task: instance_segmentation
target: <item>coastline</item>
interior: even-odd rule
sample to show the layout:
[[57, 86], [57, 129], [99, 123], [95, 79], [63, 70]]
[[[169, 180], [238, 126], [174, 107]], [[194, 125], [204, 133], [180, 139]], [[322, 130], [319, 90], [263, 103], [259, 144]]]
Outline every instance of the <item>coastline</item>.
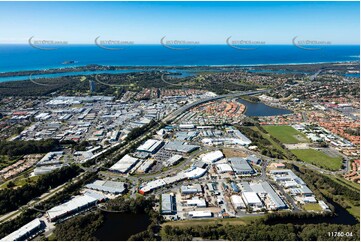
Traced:
[[149, 71], [149, 69], [161, 70], [180, 69], [185, 69], [190, 70], [199, 68], [203, 69], [204, 68], [224, 68], [228, 69], [233, 68], [271, 67], [290, 66], [315, 65], [330, 64], [328, 65], [347, 64], [355, 64], [360, 63], [360, 60], [351, 60], [347, 61], [341, 61], [319, 62], [292, 63], [281, 63], [263, 64], [259, 64], [219, 65], [111, 65], [93, 64], [70, 66], [64, 66], [62, 63], [62, 66], [51, 68], [44, 68], [24, 70], [20, 70], [0, 71], [0, 77], [21, 76], [32, 74], [54, 74], [67, 72], [68, 73], [76, 72], [81, 71], [87, 72], [117, 70], [142, 70]]

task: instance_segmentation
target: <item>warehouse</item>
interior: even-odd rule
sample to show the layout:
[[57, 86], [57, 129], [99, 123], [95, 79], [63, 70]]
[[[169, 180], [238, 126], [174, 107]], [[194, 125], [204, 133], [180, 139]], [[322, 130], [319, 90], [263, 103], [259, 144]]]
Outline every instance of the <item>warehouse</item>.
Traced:
[[151, 153], [151, 154], [155, 154], [161, 147], [164, 144], [163, 141], [161, 141], [153, 139], [149, 139], [143, 144], [137, 148], [137, 151]]
[[167, 184], [172, 184], [187, 179], [187, 177], [184, 172], [181, 172], [173, 176], [163, 178], [163, 181]]
[[194, 129], [195, 127], [195, 125], [193, 124], [180, 124], [179, 127], [181, 129]]
[[215, 151], [205, 154], [202, 158], [202, 161], [209, 164], [212, 163], [213, 163], [223, 158], [224, 158], [224, 157], [223, 153], [219, 150]]
[[290, 189], [291, 195], [297, 195], [312, 196], [313, 194], [313, 192], [306, 186], [300, 186], [296, 188], [292, 188]]
[[13, 232], [5, 237], [0, 240], [2, 241], [23, 241], [27, 240], [42, 231], [45, 227], [45, 223], [37, 218], [26, 224], [17, 230]]
[[126, 183], [121, 182], [109, 181], [101, 180], [97, 180], [92, 183], [86, 185], [85, 187], [91, 189], [104, 192], [115, 194], [120, 194], [124, 193], [126, 189], [125, 184]]
[[210, 192], [213, 192], [217, 190], [217, 186], [213, 183], [207, 183], [207, 187]]
[[247, 161], [252, 163], [255, 164], [259, 164], [263, 161], [261, 159], [254, 155], [251, 155], [246, 158]]
[[176, 208], [175, 196], [174, 196], [171, 194], [162, 194], [161, 197], [161, 214], [173, 214], [177, 211]]
[[244, 201], [245, 205], [256, 209], [260, 209], [263, 208], [263, 204], [259, 197], [258, 197], [257, 193], [253, 192], [242, 192], [242, 197]]
[[232, 167], [228, 164], [224, 163], [220, 164], [217, 164], [216, 167], [218, 173], [220, 174], [224, 173], [228, 173], [233, 172], [233, 171]]
[[231, 158], [228, 159], [232, 166], [234, 171], [238, 174], [246, 175], [247, 174], [254, 174], [255, 172], [251, 165], [243, 158], [235, 157]]
[[244, 141], [240, 139], [234, 138], [204, 138], [203, 140], [202, 138], [202, 143], [206, 144], [207, 145], [240, 145], [244, 146], [248, 145], [248, 143], [244, 143]]
[[206, 201], [202, 198], [194, 197], [194, 198], [187, 200], [186, 201], [187, 206], [195, 206], [199, 208], [203, 207], [207, 207]]
[[287, 207], [286, 205], [282, 200], [270, 185], [268, 182], [262, 182], [261, 184], [263, 188], [267, 194], [268, 197], [271, 203], [269, 206], [270, 209], [275, 210], [288, 208]]
[[210, 211], [192, 211], [188, 213], [191, 218], [208, 218], [213, 217], [213, 213]]
[[252, 192], [252, 190], [248, 182], [241, 182], [237, 185], [242, 189], [243, 192]]
[[61, 163], [60, 159], [63, 155], [64, 153], [63, 151], [59, 151], [57, 152], [50, 152], [45, 155], [39, 162], [37, 162], [36, 166], [51, 165], [59, 164]]
[[199, 146], [195, 145], [190, 145], [181, 141], [169, 141], [164, 147], [165, 150], [170, 151], [175, 151], [183, 153], [189, 153], [195, 150], [200, 148]]
[[207, 171], [207, 169], [205, 169], [197, 167], [192, 167], [184, 173], [189, 179], [196, 179], [202, 177]]
[[37, 176], [37, 175], [41, 175], [46, 174], [61, 168], [65, 165], [62, 164], [55, 164], [57, 165], [44, 166], [36, 167], [33, 172], [33, 174]]
[[154, 159], [150, 159], [146, 160], [143, 164], [141, 164], [137, 170], [138, 173], [147, 173], [156, 162]]
[[163, 186], [167, 184], [166, 183], [163, 179], [156, 179], [158, 180], [151, 181], [149, 182], [139, 190], [139, 193], [144, 195], [144, 194], [149, 192], [153, 190]]
[[176, 140], [185, 141], [190, 141], [199, 134], [197, 133], [199, 132], [193, 131], [189, 132], [178, 132], [174, 135], [176, 136], [175, 138]]
[[57, 221], [60, 219], [67, 217], [71, 215], [82, 211], [93, 206], [99, 201], [107, 200], [105, 196], [98, 193], [88, 191], [82, 195], [78, 196], [76, 196], [67, 202], [60, 205], [56, 206], [51, 209], [47, 211], [47, 215], [50, 221], [53, 222]]
[[166, 162], [165, 160], [165, 166], [172, 166], [178, 164], [183, 157], [180, 155], [175, 155], [171, 156]]
[[278, 170], [272, 170], [270, 171], [271, 175], [271, 177], [274, 181], [279, 183], [284, 187], [289, 190], [290, 194], [294, 196], [303, 196], [303, 200], [304, 199], [306, 198], [305, 202], [306, 201], [310, 200], [305, 197], [309, 197], [313, 196], [313, 192], [309, 189], [304, 181], [295, 174], [294, 174], [292, 170], [286, 169], [282, 169]]
[[184, 180], [188, 178], [185, 173], [181, 172], [176, 175], [170, 177], [166, 177], [162, 179], [159, 179], [152, 181], [149, 182], [142, 187], [140, 188], [139, 193], [144, 195], [145, 194], [153, 190], [164, 186], [170, 184]]
[[132, 157], [128, 155], [125, 155], [124, 157], [119, 160], [119, 161], [108, 169], [115, 172], [126, 173], [133, 167], [138, 163], [139, 159]]
[[242, 143], [242, 145], [247, 146], [253, 142], [249, 139], [243, 134], [238, 130], [233, 127], [228, 127], [227, 129], [226, 127], [226, 132], [230, 134], [232, 134], [239, 139]]
[[231, 202], [234, 208], [237, 209], [242, 209], [246, 208], [246, 207], [243, 201], [241, 196], [237, 195], [233, 195], [229, 198], [231, 198]]
[[115, 130], [111, 132], [110, 138], [110, 142], [114, 142], [118, 141], [120, 134], [121, 133], [117, 130]]
[[202, 188], [200, 184], [194, 184], [196, 185], [181, 186], [181, 190], [180, 188], [182, 194], [189, 194], [202, 193]]
[[208, 164], [203, 162], [200, 160], [196, 160], [193, 164], [194, 167], [205, 168], [207, 168]]

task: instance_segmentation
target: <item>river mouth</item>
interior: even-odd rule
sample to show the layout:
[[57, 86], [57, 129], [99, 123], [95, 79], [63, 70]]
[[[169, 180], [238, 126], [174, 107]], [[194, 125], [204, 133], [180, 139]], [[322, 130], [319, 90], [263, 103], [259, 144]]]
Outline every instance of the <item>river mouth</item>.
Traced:
[[147, 229], [150, 224], [150, 220], [147, 214], [140, 214], [118, 213], [112, 213], [104, 212], [104, 223], [94, 234], [97, 240], [102, 241], [125, 241], [129, 239], [133, 235], [143, 231]]
[[247, 101], [243, 99], [237, 99], [237, 102], [244, 104], [246, 107], [246, 111], [244, 114], [247, 116], [276, 116], [281, 115], [290, 114], [294, 113], [292, 111], [287, 109], [276, 108], [263, 104], [265, 103], [259, 102], [255, 103]]

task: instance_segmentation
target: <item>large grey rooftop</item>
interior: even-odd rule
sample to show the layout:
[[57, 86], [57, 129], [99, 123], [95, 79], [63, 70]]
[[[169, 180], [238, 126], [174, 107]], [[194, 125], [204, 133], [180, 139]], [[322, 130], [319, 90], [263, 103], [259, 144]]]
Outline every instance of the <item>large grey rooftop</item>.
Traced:
[[248, 173], [254, 172], [253, 168], [251, 166], [244, 158], [235, 157], [227, 159], [230, 161], [230, 162], [235, 172], [250, 172]]

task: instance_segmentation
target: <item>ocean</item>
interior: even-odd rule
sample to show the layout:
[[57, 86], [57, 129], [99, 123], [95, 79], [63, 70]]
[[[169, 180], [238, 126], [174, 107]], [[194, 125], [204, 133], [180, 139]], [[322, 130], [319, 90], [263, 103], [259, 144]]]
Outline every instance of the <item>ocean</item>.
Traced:
[[[118, 51], [102, 49], [95, 45], [65, 45], [55, 50], [42, 50], [34, 48], [29, 45], [0, 45], [0, 72], [5, 72], [27, 70], [40, 70], [54, 68], [61, 68], [75, 66], [82, 66], [91, 64], [106, 65], [131, 66], [200, 66], [249, 65], [290, 64], [317, 63], [342, 62], [351, 61], [359, 61], [360, 57], [359, 49], [359, 45], [331, 45], [323, 46], [316, 50], [307, 50], [299, 48], [293, 45], [266, 45], [250, 50], [241, 50], [233, 48], [227, 45], [199, 45], [187, 50], [176, 50], [167, 48], [161, 45], [135, 45]], [[72, 64], [62, 64], [67, 61], [76, 61]]]

